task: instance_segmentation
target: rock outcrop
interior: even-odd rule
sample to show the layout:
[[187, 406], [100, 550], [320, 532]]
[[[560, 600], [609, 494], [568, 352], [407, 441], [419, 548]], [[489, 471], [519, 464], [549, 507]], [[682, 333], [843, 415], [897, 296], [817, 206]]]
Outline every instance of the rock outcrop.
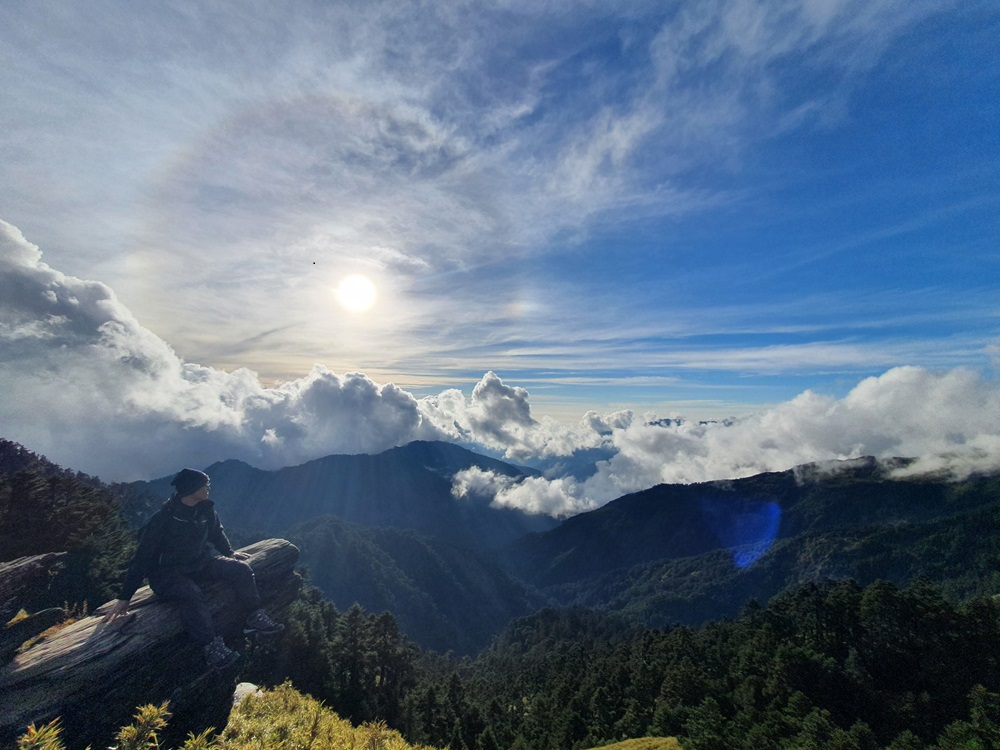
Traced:
[[25, 615], [21, 608], [31, 609], [32, 593], [47, 586], [48, 580], [60, 570], [67, 553], [59, 552], [23, 557], [0, 564], [0, 623], [8, 623], [0, 632], [0, 665], [12, 657], [23, 643], [66, 619], [66, 613], [60, 608], [51, 608]]
[[[46, 636], [14, 656], [0, 671], [0, 747], [9, 747], [29, 723], [40, 724], [61, 716], [68, 746], [107, 743], [119, 727], [129, 723], [136, 706], [170, 700], [176, 716], [185, 706], [217, 706], [226, 716], [231, 705], [236, 669], [230, 674], [206, 672], [201, 650], [187, 637], [173, 608], [144, 587], [133, 597], [130, 613], [112, 623], [102, 622], [110, 601], [88, 616]], [[295, 599], [301, 582], [294, 570], [299, 555], [297, 547], [281, 538], [260, 541], [240, 550], [249, 555], [264, 606], [278, 615]], [[233, 647], [242, 643], [241, 628], [245, 614], [239, 611], [232, 593], [221, 583], [206, 587], [217, 629]]]
[[48, 578], [58, 570], [68, 553], [62, 552], [54, 552], [27, 557], [23, 557], [7, 562], [0, 562], [0, 617], [5, 623], [22, 605], [22, 601], [30, 590], [44, 586]]

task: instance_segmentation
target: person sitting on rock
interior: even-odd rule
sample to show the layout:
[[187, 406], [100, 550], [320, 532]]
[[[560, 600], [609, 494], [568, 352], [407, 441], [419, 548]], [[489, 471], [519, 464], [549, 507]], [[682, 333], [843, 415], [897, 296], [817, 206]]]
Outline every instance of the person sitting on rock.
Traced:
[[227, 647], [221, 635], [216, 635], [209, 605], [199, 583], [217, 580], [225, 581], [233, 588], [240, 606], [250, 612], [244, 628], [245, 635], [277, 635], [285, 627], [274, 621], [262, 607], [253, 572], [243, 553], [234, 552], [212, 503], [209, 499], [210, 477], [201, 471], [184, 468], [171, 480], [175, 492], [140, 530], [138, 548], [126, 574], [117, 600], [105, 617], [105, 622], [111, 622], [127, 613], [131, 599], [146, 577], [154, 593], [176, 606], [186, 631], [203, 649], [209, 668], [223, 668], [234, 663], [240, 656]]

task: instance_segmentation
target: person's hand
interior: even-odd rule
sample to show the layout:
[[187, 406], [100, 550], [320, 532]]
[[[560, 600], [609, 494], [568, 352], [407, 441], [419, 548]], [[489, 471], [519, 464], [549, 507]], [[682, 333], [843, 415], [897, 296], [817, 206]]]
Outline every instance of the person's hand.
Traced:
[[241, 560], [246, 560], [250, 558], [250, 555], [244, 552], [237, 551], [233, 553], [234, 559]]
[[118, 599], [112, 607], [106, 614], [103, 620], [104, 623], [109, 623], [127, 614], [130, 603], [128, 600]]

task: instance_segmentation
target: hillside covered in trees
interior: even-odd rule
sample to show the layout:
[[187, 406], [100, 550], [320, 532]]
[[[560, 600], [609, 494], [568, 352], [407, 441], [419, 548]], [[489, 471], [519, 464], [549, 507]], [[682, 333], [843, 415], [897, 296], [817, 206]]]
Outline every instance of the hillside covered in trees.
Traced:
[[959, 608], [947, 603], [933, 586], [919, 583], [903, 591], [883, 582], [864, 587], [845, 581], [804, 587], [764, 605], [750, 604], [738, 618], [692, 627], [648, 630], [587, 610], [547, 610], [513, 624], [489, 649], [471, 661], [436, 663], [412, 695], [414, 725], [407, 729], [414, 738], [450, 742], [452, 747], [545, 748], [584, 748], [628, 737], [677, 735], [686, 750], [782, 748], [863, 750], [997, 747], [1000, 740], [1000, 611], [994, 599], [981, 599]]
[[[468, 657], [420, 648], [403, 633], [392, 610], [370, 612], [351, 602], [331, 602], [316, 586], [306, 586], [286, 615], [287, 633], [273, 648], [248, 649], [239, 678], [275, 688], [286, 681], [355, 724], [383, 721], [413, 744], [474, 750], [517, 748], [578, 750], [643, 736], [676, 736], [683, 748], [841, 748], [845, 750], [936, 750], [1000, 746], [1000, 608], [996, 602], [997, 536], [990, 532], [1000, 511], [992, 479], [983, 484], [948, 489], [953, 515], [867, 527], [861, 522], [838, 548], [860, 550], [872, 568], [905, 573], [906, 584], [884, 580], [858, 581], [829, 552], [834, 529], [813, 528], [775, 545], [784, 554], [797, 555], [815, 575], [817, 555], [826, 552], [835, 576], [782, 585], [781, 593], [768, 600], [746, 600], [737, 616], [693, 624], [646, 624], [631, 613], [581, 607], [545, 608], [509, 623], [486, 649]], [[52, 551], [67, 551], [72, 562], [44, 588], [33, 592], [31, 606], [94, 607], [112, 592], [135, 541], [123, 516], [121, 494], [93, 479], [61, 469], [6, 441], [0, 447], [0, 559]], [[680, 587], [685, 566], [700, 565], [702, 581], [688, 582], [685, 596], [710, 598], [723, 589], [712, 588], [707, 558], [693, 557], [624, 568], [656, 571]]]
[[[663, 484], [619, 498], [599, 508], [556, 523], [509, 511], [506, 515], [491, 515], [488, 498], [457, 498], [451, 494], [448, 472], [481, 465], [518, 478], [520, 469], [448, 444], [419, 442], [375, 456], [338, 456], [276, 471], [261, 471], [232, 460], [212, 466], [213, 495], [233, 542], [244, 544], [271, 537], [287, 538], [298, 546], [313, 583], [342, 607], [358, 601], [366, 610], [391, 610], [406, 635], [425, 648], [471, 656], [484, 648], [511, 621], [545, 607], [582, 607], [617, 613], [646, 626], [694, 625], [737, 614], [748, 599], [764, 602], [803, 583], [849, 578], [865, 585], [883, 579], [903, 588], [921, 576], [940, 585], [950, 602], [1000, 591], [1000, 575], [990, 561], [997, 557], [995, 529], [1000, 531], [1000, 477], [974, 476], [962, 481], [907, 473], [907, 459], [877, 460], [871, 457], [802, 466], [741, 479], [685, 485]], [[169, 495], [169, 477], [113, 487], [132, 526], [136, 526]]]

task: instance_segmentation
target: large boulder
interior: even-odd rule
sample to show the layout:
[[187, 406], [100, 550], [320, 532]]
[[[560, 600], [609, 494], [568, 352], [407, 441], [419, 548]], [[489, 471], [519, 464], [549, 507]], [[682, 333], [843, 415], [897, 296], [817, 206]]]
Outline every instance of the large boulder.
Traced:
[[[102, 621], [111, 601], [90, 615], [40, 639], [0, 668], [0, 747], [9, 746], [31, 722], [37, 725], [60, 716], [69, 748], [109, 742], [117, 728], [130, 722], [136, 706], [170, 700], [176, 721], [185, 707], [217, 708], [222, 725], [231, 705], [237, 670], [226, 673], [206, 672], [202, 651], [187, 636], [173, 607], [144, 587], [133, 598], [129, 614], [109, 624]], [[269, 538], [242, 549], [255, 573], [263, 605], [278, 616], [296, 598], [301, 580], [294, 570], [300, 552], [286, 540]], [[232, 647], [241, 645], [243, 614], [236, 605], [235, 597], [225, 584], [219, 583], [206, 587], [218, 632], [224, 635]]]

